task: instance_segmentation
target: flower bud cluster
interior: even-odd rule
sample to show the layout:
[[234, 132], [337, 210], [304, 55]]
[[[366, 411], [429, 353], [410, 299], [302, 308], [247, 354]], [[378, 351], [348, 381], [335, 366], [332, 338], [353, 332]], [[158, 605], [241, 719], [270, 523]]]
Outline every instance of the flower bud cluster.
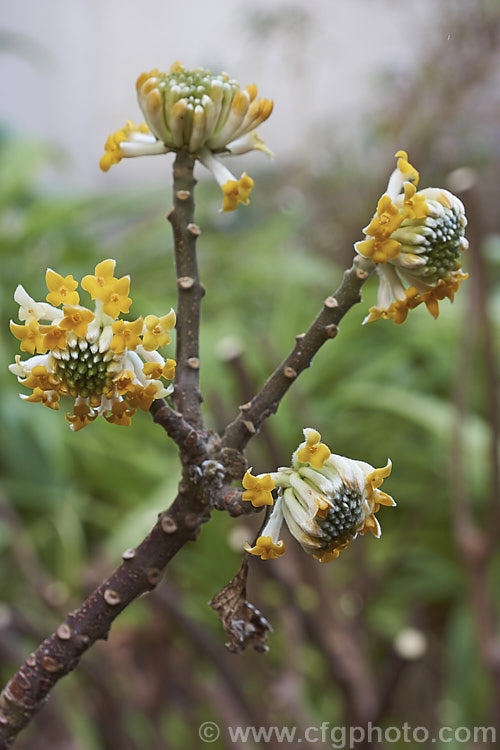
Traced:
[[225, 73], [215, 74], [201, 68], [187, 71], [181, 63], [175, 62], [167, 74], [156, 69], [141, 74], [136, 83], [138, 102], [146, 121], [138, 126], [129, 119], [123, 128], [109, 135], [105, 145], [105, 152], [100, 161], [101, 170], [106, 171], [125, 157], [131, 157], [185, 151], [205, 165], [212, 173], [223, 192], [222, 212], [233, 211], [240, 203], [247, 205], [254, 181], [244, 172], [238, 180], [220, 160], [219, 156], [236, 155], [258, 150], [272, 156], [255, 129], [270, 116], [273, 108], [273, 101], [257, 97], [257, 87], [251, 84], [243, 89]]

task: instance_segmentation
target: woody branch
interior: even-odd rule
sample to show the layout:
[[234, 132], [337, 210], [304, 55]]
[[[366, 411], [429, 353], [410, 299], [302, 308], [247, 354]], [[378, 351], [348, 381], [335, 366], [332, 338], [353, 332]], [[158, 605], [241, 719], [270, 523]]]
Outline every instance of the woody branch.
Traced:
[[[227, 429], [223, 441], [204, 432], [200, 406], [199, 379], [199, 328], [200, 304], [204, 291], [199, 280], [195, 247], [198, 230], [193, 222], [193, 165], [190, 156], [180, 153], [174, 167], [174, 209], [168, 217], [173, 227], [179, 297], [178, 304], [177, 350], [178, 362], [174, 398], [178, 412], [161, 400], [154, 402], [150, 410], [154, 419], [178, 445], [183, 472], [177, 496], [169, 509], [160, 514], [154, 527], [139, 545], [124, 552], [122, 564], [32, 653], [0, 694], [0, 750], [6, 750], [42, 707], [55, 684], [76, 667], [82, 655], [99, 639], [107, 639], [113, 620], [134, 600], [157, 585], [168, 562], [188, 542], [196, 539], [202, 524], [209, 520], [211, 509], [227, 510], [233, 517], [255, 509], [241, 501], [241, 490], [230, 488], [231, 480], [242, 476], [245, 464], [240, 453], [268, 416], [274, 412], [291, 384], [310, 363], [321, 346], [336, 335], [338, 323], [350, 308], [360, 300], [360, 290], [369, 273], [363, 267], [370, 264], [360, 259], [346, 272], [338, 290], [326, 300], [321, 311], [305, 333], [298, 336], [296, 345], [290, 354], [241, 413]], [[247, 429], [250, 420], [254, 429]]]

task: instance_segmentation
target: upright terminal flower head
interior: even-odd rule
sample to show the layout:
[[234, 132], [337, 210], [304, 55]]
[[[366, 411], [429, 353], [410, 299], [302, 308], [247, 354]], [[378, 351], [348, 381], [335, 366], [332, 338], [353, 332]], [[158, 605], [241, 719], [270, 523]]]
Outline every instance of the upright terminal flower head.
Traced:
[[187, 71], [181, 63], [175, 62], [168, 73], [161, 73], [156, 69], [141, 74], [136, 83], [138, 101], [146, 122], [138, 126], [130, 119], [123, 128], [108, 136], [105, 146], [105, 153], [100, 162], [101, 169], [105, 171], [125, 157], [185, 151], [203, 163], [213, 174], [223, 193], [223, 211], [233, 211], [239, 203], [248, 204], [253, 181], [245, 172], [237, 180], [217, 156], [242, 154], [252, 150], [258, 150], [272, 156], [255, 129], [270, 116], [273, 108], [272, 100], [257, 98], [257, 88], [254, 84], [243, 89], [225, 73], [215, 74], [201, 68]]
[[379, 200], [376, 213], [364, 231], [366, 238], [355, 244], [356, 252], [374, 262], [379, 279], [377, 305], [371, 309], [364, 323], [382, 318], [393, 319], [398, 325], [405, 321], [409, 310], [424, 302], [434, 318], [439, 314], [438, 302], [446, 297], [452, 300], [462, 280], [468, 277], [461, 270], [461, 253], [468, 248], [468, 240], [463, 236], [467, 223], [463, 203], [446, 189], [428, 188], [418, 191], [419, 173], [409, 162], [406, 152], [399, 150], [397, 166], [390, 178], [386, 192]]
[[[252, 477], [253, 483], [262, 482], [258, 489], [263, 494], [265, 484], [268, 491], [278, 487], [278, 495], [266, 524], [253, 547], [246, 543], [246, 551], [263, 559], [273, 559], [285, 553], [284, 542], [279, 538], [282, 524], [284, 519], [291, 533], [306, 551], [322, 562], [328, 562], [338, 557], [340, 553], [357, 535], [370, 531], [379, 538], [382, 530], [375, 516], [381, 505], [394, 506], [396, 502], [379, 488], [391, 471], [391, 462], [379, 470], [367, 463], [332, 454], [327, 446], [320, 442], [322, 436], [315, 430], [307, 427], [304, 431], [305, 440], [292, 455], [292, 465], [266, 475]], [[253, 497], [245, 497], [245, 492], [242, 499], [250, 499], [255, 506], [264, 505], [260, 495], [255, 502]], [[244, 487], [248, 487], [248, 478], [245, 474]]]
[[[130, 285], [130, 277], [114, 278], [115, 260], [107, 259], [98, 264], [93, 275], [84, 276], [81, 285], [95, 301], [95, 311], [79, 306], [78, 282], [71, 276], [64, 277], [48, 268], [45, 280], [49, 291], [46, 297], [49, 303], [35, 302], [19, 284], [13, 297], [20, 306], [18, 315], [24, 326], [11, 322], [11, 331], [20, 342], [20, 350], [33, 355], [23, 362], [18, 355], [9, 369], [17, 376], [20, 383], [32, 391], [30, 395], [20, 395], [27, 402], [39, 403], [58, 411], [61, 395], [74, 400], [73, 413], [67, 413], [66, 418], [74, 432], [85, 427], [98, 416], [103, 416], [108, 422], [128, 426], [137, 408], [148, 410], [154, 400], [168, 395], [173, 389], [172, 385], [165, 387], [159, 378], [173, 379], [176, 363], [171, 359], [165, 360], [156, 350], [170, 341], [169, 331], [175, 326], [175, 314], [173, 310], [163, 317], [149, 316], [130, 322], [118, 319], [120, 313], [128, 313], [132, 301], [128, 296]], [[40, 326], [40, 320], [50, 323]]]

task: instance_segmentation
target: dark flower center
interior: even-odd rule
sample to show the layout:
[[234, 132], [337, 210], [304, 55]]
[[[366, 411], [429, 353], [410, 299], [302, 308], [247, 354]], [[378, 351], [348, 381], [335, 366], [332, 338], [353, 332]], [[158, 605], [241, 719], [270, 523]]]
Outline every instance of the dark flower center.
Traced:
[[326, 517], [322, 519], [317, 517], [316, 520], [321, 530], [325, 543], [337, 542], [341, 543], [348, 540], [355, 534], [361, 520], [362, 512], [362, 497], [357, 490], [344, 486], [342, 490], [335, 498], [333, 507], [328, 510]]
[[[99, 397], [105, 388], [113, 387], [112, 375], [107, 373], [110, 362], [109, 353], [100, 353], [96, 344], [90, 345], [83, 339], [78, 339], [69, 344], [65, 350], [52, 353], [56, 361], [55, 366], [55, 371], [57, 375], [70, 391], [75, 391], [79, 396], [86, 398], [94, 394]], [[79, 345], [84, 342], [88, 345], [85, 349]]]

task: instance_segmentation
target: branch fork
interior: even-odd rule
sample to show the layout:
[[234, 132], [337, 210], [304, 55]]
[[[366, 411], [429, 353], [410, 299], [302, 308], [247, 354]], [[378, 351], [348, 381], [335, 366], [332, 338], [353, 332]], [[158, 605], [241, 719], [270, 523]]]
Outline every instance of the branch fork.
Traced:
[[[107, 639], [113, 621], [133, 600], [157, 586], [169, 561], [187, 542], [197, 539], [202, 524], [209, 521], [212, 509], [227, 511], [233, 518], [256, 511], [250, 504], [242, 501], [242, 490], [232, 487], [231, 482], [242, 477], [247, 467], [243, 452], [248, 442], [259, 430], [266, 418], [275, 412], [292, 383], [311, 363], [313, 357], [323, 344], [337, 335], [340, 321], [350, 308], [359, 301], [361, 288], [374, 267], [371, 262], [357, 256], [336, 292], [325, 300], [321, 311], [305, 333], [297, 335], [294, 348], [252, 399], [242, 407], [221, 438], [206, 429], [201, 411], [199, 337], [201, 302], [205, 291], [200, 281], [196, 253], [196, 243], [200, 230], [194, 221], [194, 161], [187, 152], [178, 151], [174, 167], [174, 207], [167, 217], [173, 229], [178, 294], [177, 315], [177, 365], [172, 398], [175, 408], [160, 400], [154, 401], [150, 410], [153, 420], [161, 426], [178, 447], [183, 470], [177, 496], [169, 509], [160, 514], [154, 527], [138, 546], [124, 551], [122, 564], [32, 653], [0, 694], [0, 750], [7, 750], [21, 731], [43, 706], [55, 684], [77, 666], [82, 655], [99, 639]], [[242, 571], [214, 600], [213, 605], [218, 609], [236, 651], [249, 644], [264, 651], [269, 624], [245, 599], [246, 567], [245, 562]], [[233, 599], [248, 620], [245, 633], [234, 631], [234, 615], [229, 606]]]

